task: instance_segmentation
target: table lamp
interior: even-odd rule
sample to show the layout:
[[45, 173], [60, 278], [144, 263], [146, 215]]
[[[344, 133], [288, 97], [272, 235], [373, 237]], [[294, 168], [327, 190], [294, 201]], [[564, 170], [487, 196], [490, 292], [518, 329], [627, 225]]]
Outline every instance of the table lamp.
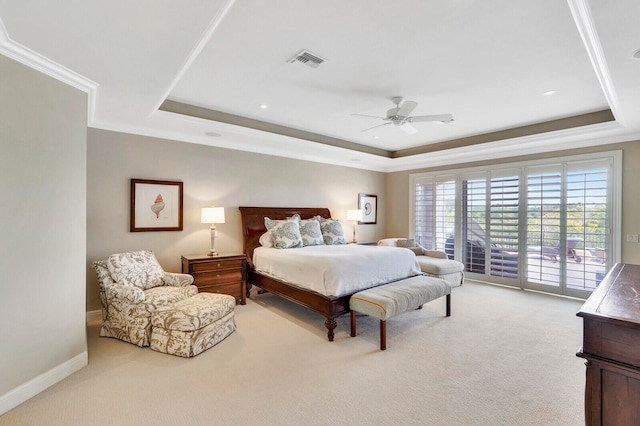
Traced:
[[216, 223], [225, 223], [225, 216], [223, 207], [210, 207], [208, 208], [202, 208], [201, 215], [201, 223], [210, 223], [211, 225], [210, 229], [211, 233], [211, 249], [207, 256], [217, 256], [218, 254], [215, 249]]
[[353, 221], [353, 236], [352, 243], [356, 243], [356, 226], [357, 222], [362, 220], [362, 210], [358, 209], [356, 210], [347, 210], [347, 220], [349, 220]]

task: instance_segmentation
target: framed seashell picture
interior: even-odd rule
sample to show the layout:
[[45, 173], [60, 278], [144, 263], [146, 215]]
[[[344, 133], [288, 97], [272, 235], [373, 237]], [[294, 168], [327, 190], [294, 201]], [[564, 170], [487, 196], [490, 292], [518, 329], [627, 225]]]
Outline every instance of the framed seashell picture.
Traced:
[[131, 179], [130, 232], [159, 231], [183, 231], [183, 182], [171, 181]]
[[377, 195], [361, 193], [358, 196], [358, 208], [362, 210], [362, 219], [358, 224], [377, 224]]

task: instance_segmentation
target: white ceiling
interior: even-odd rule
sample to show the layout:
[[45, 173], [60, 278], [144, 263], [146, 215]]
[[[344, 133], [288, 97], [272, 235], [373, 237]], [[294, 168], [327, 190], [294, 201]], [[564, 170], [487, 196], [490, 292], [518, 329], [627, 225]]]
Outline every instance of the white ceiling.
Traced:
[[[391, 171], [640, 139], [640, 60], [631, 56], [640, 46], [640, 2], [636, 0], [529, 0], [401, 0], [393, 2], [378, 0], [304, 2], [299, 0], [259, 1], [255, 0], [109, 1], [30, 1], [0, 0], [0, 52], [90, 93], [88, 126], [374, 170]], [[361, 132], [383, 122], [353, 114], [384, 116], [395, 95], [419, 102], [412, 115], [452, 113], [456, 121], [448, 124], [414, 123], [419, 132], [410, 136], [394, 125]], [[287, 62], [304, 48], [327, 60], [316, 69]], [[594, 112], [611, 110], [615, 120], [565, 128], [571, 116], [602, 117]]]

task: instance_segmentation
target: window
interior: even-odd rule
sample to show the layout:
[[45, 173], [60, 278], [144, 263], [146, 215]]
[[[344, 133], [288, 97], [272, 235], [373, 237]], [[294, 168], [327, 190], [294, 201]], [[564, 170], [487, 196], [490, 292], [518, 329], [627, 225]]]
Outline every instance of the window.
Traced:
[[464, 262], [467, 278], [574, 296], [584, 297], [595, 289], [618, 256], [620, 242], [614, 231], [619, 221], [619, 187], [621, 156], [620, 151], [553, 159], [552, 161], [536, 161], [508, 165], [488, 170], [475, 168], [449, 171], [442, 175], [418, 174], [411, 177], [414, 190], [412, 226], [416, 240], [425, 247], [445, 250], [449, 257]]
[[417, 243], [428, 249], [444, 250], [448, 237], [453, 234], [455, 223], [455, 180], [448, 180], [442, 178], [438, 180], [426, 179], [415, 182], [415, 223], [413, 235]]

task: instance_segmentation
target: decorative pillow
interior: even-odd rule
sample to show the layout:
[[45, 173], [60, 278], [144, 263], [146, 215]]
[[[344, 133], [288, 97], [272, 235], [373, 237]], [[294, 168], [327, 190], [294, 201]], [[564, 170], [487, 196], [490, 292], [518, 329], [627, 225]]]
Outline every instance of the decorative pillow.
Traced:
[[270, 232], [268, 231], [261, 235], [259, 239], [259, 243], [261, 246], [270, 248], [273, 247], [273, 240]]
[[415, 239], [398, 239], [396, 244], [398, 248], [399, 247], [403, 247], [407, 248], [416, 247]]
[[317, 215], [316, 218], [319, 218], [320, 224], [321, 229], [325, 245], [333, 245], [348, 244], [345, 238], [343, 229], [341, 224], [338, 220], [328, 219], [323, 218]]
[[284, 220], [273, 220], [265, 216], [265, 226], [271, 235], [273, 242], [273, 247], [280, 249], [294, 248], [303, 247], [302, 237], [300, 236], [299, 221], [297, 218], [288, 218]]
[[152, 251], [148, 250], [112, 254], [107, 260], [107, 266], [114, 281], [126, 286], [131, 286], [140, 288], [144, 290], [163, 285], [162, 277], [164, 272]]
[[425, 253], [425, 252], [424, 248], [420, 246], [415, 246], [417, 247], [406, 247], [409, 249], [414, 252], [415, 255], [424, 255]]
[[310, 219], [300, 220], [300, 231], [304, 247], [305, 246], [325, 245], [323, 235], [321, 230], [320, 223], [315, 217]]

